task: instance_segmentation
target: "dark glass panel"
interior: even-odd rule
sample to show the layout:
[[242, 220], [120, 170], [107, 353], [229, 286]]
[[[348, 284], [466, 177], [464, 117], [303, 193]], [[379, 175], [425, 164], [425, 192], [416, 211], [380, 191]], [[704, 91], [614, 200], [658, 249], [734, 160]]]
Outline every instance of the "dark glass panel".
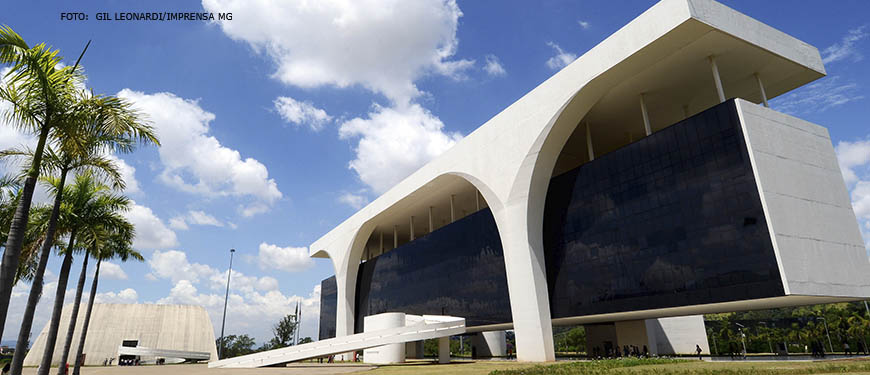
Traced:
[[319, 328], [319, 340], [321, 340], [335, 337], [336, 333], [336, 317], [337, 295], [337, 291], [336, 276], [325, 279], [321, 282], [320, 319]]
[[780, 277], [734, 102], [729, 101], [660, 131], [551, 180], [545, 210], [544, 233], [548, 280], [552, 314], [554, 318], [731, 301], [784, 295]]
[[361, 333], [364, 316], [387, 312], [402, 312], [419, 315], [426, 314], [461, 316], [465, 318], [468, 326], [473, 326], [509, 322], [511, 318], [502, 248], [495, 222], [489, 209], [484, 209], [386, 253], [361, 264], [358, 276], [356, 307], [356, 330]]

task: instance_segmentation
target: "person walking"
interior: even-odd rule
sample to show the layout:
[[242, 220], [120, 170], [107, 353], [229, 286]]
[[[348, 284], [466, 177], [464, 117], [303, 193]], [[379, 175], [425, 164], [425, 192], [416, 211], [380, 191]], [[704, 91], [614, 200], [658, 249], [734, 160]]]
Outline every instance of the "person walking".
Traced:
[[701, 356], [702, 351], [701, 347], [697, 344], [696, 345], [696, 352], [698, 356], [699, 360], [702, 360], [702, 354]]

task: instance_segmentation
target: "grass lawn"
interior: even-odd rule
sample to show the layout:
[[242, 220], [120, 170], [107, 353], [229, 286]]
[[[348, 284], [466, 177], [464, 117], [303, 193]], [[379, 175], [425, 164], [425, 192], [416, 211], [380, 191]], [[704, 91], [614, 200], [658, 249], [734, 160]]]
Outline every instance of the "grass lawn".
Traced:
[[492, 371], [491, 375], [541, 375], [545, 374], [564, 375], [584, 374], [641, 375], [754, 375], [775, 375], [824, 374], [846, 373], [857, 374], [870, 374], [870, 360], [846, 360], [815, 362], [702, 362], [698, 361], [658, 360], [620, 360], [561, 363], [552, 365], [541, 365], [524, 368]]
[[395, 374], [406, 374], [423, 375], [436, 374], [440, 375], [444, 374], [471, 375], [486, 375], [496, 370], [505, 370], [527, 368], [531, 366], [527, 363], [519, 363], [511, 361], [471, 361], [455, 360], [448, 364], [443, 365], [437, 364], [430, 360], [424, 361], [410, 361], [403, 364], [391, 365], [383, 365], [373, 370], [360, 373], [368, 375]]

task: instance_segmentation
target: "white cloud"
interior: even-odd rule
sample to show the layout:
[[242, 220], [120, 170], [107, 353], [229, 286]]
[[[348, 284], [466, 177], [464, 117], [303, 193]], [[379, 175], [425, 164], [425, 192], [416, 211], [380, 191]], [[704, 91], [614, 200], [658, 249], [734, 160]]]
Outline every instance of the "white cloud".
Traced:
[[153, 212], [150, 208], [137, 204], [133, 200], [131, 209], [123, 214], [135, 226], [136, 234], [133, 246], [138, 249], [162, 249], [177, 246], [178, 242], [175, 232], [168, 228]]
[[210, 226], [221, 227], [225, 226], [223, 222], [201, 210], [190, 210], [187, 214], [170, 218], [169, 223], [170, 227], [177, 230], [188, 230], [190, 225]]
[[344, 193], [338, 197], [338, 202], [346, 204], [351, 207], [356, 209], [360, 209], [368, 203], [368, 199], [364, 196], [360, 194]]
[[587, 21], [581, 20], [577, 20], [578, 24], [581, 28], [585, 30], [590, 28], [591, 26], [591, 24]]
[[847, 185], [853, 184], [859, 180], [857, 173], [866, 172], [870, 162], [870, 139], [866, 139], [852, 142], [846, 141], [839, 141], [836, 147], [836, 152], [841, 170]]
[[867, 25], [864, 25], [848, 31], [848, 33], [842, 38], [840, 42], [830, 46], [822, 51], [823, 59], [823, 63], [831, 63], [849, 58], [851, 57], [854, 62], [862, 60], [863, 56], [855, 46], [856, 43], [870, 35], [867, 31]]
[[212, 276], [220, 272], [207, 265], [196, 263], [190, 264], [187, 259], [186, 253], [177, 250], [157, 251], [153, 253], [151, 258], [148, 263], [154, 276], [158, 278], [167, 279], [176, 282], [183, 280], [188, 280], [192, 282], [198, 282], [204, 279], [208, 279]]
[[484, 69], [488, 75], [493, 76], [504, 76], [507, 72], [501, 64], [498, 58], [494, 55], [486, 55], [485, 60], [485, 64]]
[[138, 302], [138, 295], [137, 291], [131, 288], [126, 288], [116, 293], [112, 292], [97, 293], [95, 300], [96, 303], [106, 303], [129, 304], [134, 304]]
[[420, 94], [414, 82], [419, 77], [432, 73], [460, 79], [463, 71], [474, 64], [469, 60], [451, 60], [457, 48], [456, 30], [462, 13], [454, 0], [431, 0], [409, 1], [400, 0], [318, 1], [294, 1], [276, 2], [265, 0], [202, 0], [205, 10], [216, 12], [233, 12], [239, 16], [231, 22], [218, 23], [222, 31], [232, 39], [246, 42], [258, 52], [264, 52], [278, 65], [273, 77], [287, 84], [305, 88], [327, 86], [344, 87], [360, 85], [372, 91], [383, 94], [397, 103], [405, 103]]
[[[226, 196], [245, 197], [251, 200], [248, 206], [268, 207], [283, 196], [274, 180], [269, 178], [267, 167], [253, 158], [243, 159], [238, 151], [224, 146], [213, 136], [209, 135], [210, 123], [215, 119], [215, 115], [202, 109], [196, 101], [181, 98], [171, 93], [160, 93], [150, 94], [124, 89], [117, 95], [132, 101], [138, 109], [147, 114], [152, 123], [161, 142], [159, 153], [164, 168], [159, 177], [165, 183], [180, 190], [210, 196]], [[257, 212], [266, 212], [262, 208]]]
[[870, 220], [870, 181], [858, 181], [851, 192], [852, 204], [856, 217], [862, 220]]
[[376, 105], [366, 119], [355, 118], [342, 124], [339, 131], [340, 137], [344, 139], [360, 137], [356, 150], [356, 158], [349, 163], [349, 167], [357, 172], [361, 180], [377, 193], [382, 193], [409, 175], [424, 164], [453, 146], [462, 136], [458, 133], [447, 133], [443, 131], [444, 124], [427, 110], [416, 104], [401, 108], [386, 108]]
[[842, 82], [840, 76], [830, 76], [821, 79], [813, 83], [794, 90], [783, 96], [773, 99], [773, 106], [783, 112], [793, 114], [818, 113], [851, 102], [864, 99], [864, 95], [860, 93], [858, 84], [854, 82]]
[[274, 106], [280, 115], [286, 122], [297, 125], [308, 125], [312, 130], [317, 131], [321, 130], [332, 118], [325, 110], [316, 107], [310, 102], [300, 102], [290, 97], [280, 96], [274, 102]]
[[564, 51], [559, 45], [551, 41], [546, 44], [551, 47], [556, 51], [556, 55], [548, 59], [546, 63], [547, 67], [551, 69], [560, 69], [566, 66], [572, 62], [577, 59], [578, 55]]
[[259, 266], [262, 270], [271, 269], [275, 269], [290, 272], [297, 272], [311, 267], [314, 264], [309, 256], [307, 247], [281, 247], [263, 242], [259, 246], [259, 250], [257, 258]]
[[124, 270], [117, 264], [111, 262], [103, 261], [100, 266], [100, 278], [114, 279], [117, 280], [124, 280], [128, 279], [128, 277]]

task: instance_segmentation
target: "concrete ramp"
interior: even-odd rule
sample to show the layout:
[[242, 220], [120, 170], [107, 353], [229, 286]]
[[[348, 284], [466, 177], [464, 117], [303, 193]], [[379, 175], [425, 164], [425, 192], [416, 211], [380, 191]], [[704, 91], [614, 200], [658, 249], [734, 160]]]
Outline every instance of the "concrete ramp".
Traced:
[[405, 326], [367, 332], [278, 349], [225, 359], [209, 363], [209, 368], [253, 368], [285, 364], [292, 362], [361, 350], [391, 344], [395, 344], [451, 336], [466, 333], [465, 318], [445, 316], [424, 315], [420, 317], [408, 316], [409, 324]]
[[155, 349], [144, 347], [134, 347], [118, 346], [118, 356], [127, 355], [151, 357], [175, 358], [180, 359], [186, 362], [205, 361], [210, 360], [210, 354], [206, 352], [187, 351], [163, 349]]

